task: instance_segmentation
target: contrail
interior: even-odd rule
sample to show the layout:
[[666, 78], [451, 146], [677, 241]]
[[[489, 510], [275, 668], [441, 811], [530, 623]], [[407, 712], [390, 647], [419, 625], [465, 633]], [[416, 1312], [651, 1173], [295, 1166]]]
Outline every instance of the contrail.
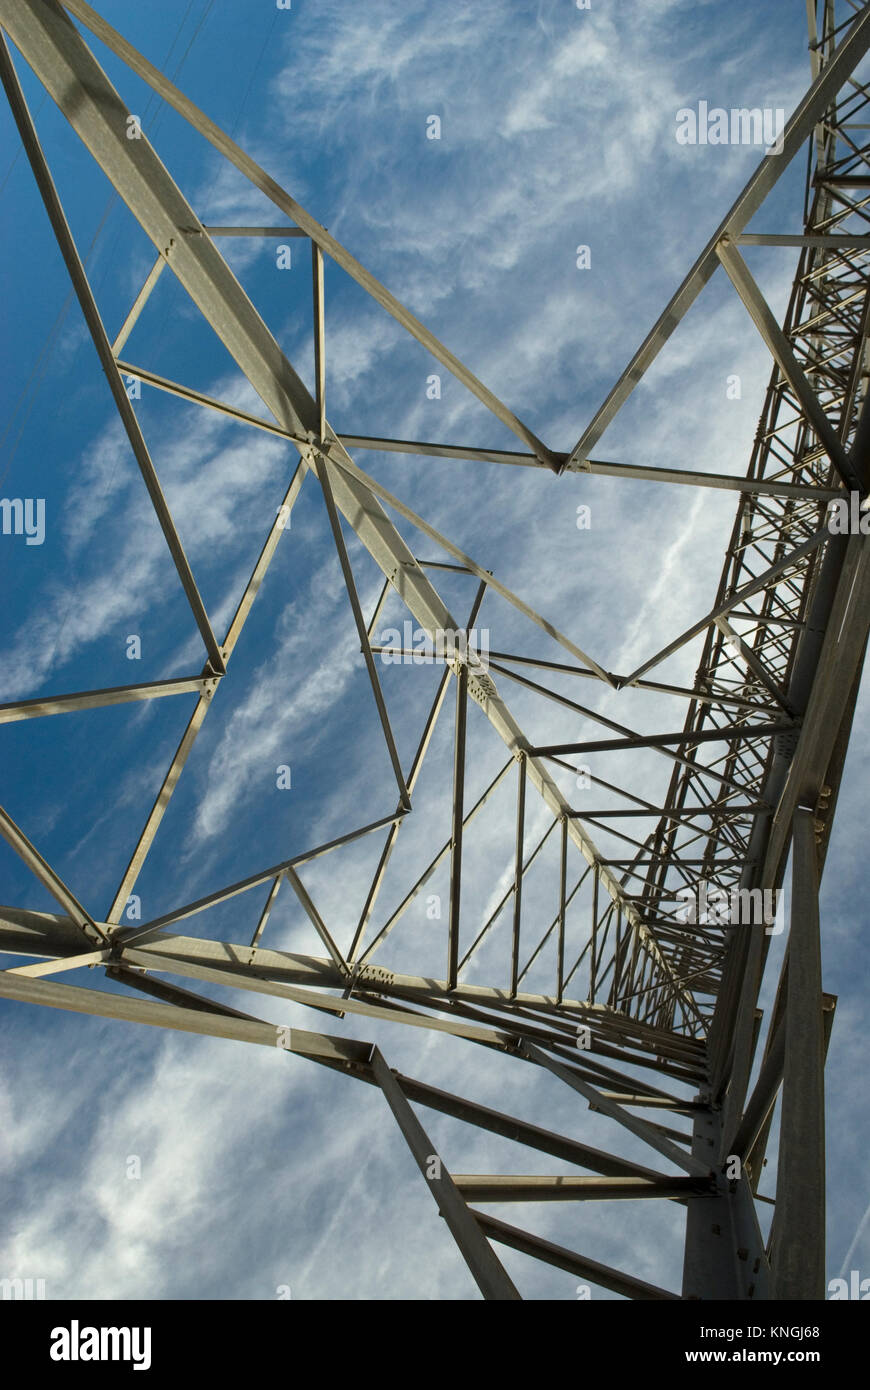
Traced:
[[870, 1205], [869, 1203], [858, 1226], [852, 1241], [847, 1251], [838, 1277], [843, 1278], [849, 1264], [854, 1251], [870, 1219]]

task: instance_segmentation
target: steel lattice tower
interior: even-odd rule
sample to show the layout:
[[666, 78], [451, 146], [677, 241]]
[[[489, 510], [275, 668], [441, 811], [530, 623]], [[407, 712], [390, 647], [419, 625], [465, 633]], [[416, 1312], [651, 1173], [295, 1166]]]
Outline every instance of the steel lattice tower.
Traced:
[[[3, 998], [284, 1049], [380, 1089], [483, 1295], [492, 1299], [520, 1297], [495, 1251], [504, 1244], [632, 1299], [824, 1298], [824, 1062], [835, 1000], [822, 992], [818, 893], [867, 642], [870, 572], [864, 536], [831, 532], [828, 504], [868, 491], [866, 401], [870, 266], [870, 92], [853, 76], [870, 45], [870, 5], [808, 0], [812, 82], [783, 132], [781, 153], [767, 154], [570, 454], [552, 452], [270, 176], [82, 0], [0, 0], [1, 25], [156, 248], [155, 265], [114, 340], [103, 323], [5, 42], [0, 50], [3, 85], [79, 303], [205, 646], [206, 665], [192, 677], [0, 705], [3, 723], [168, 696], [196, 696], [192, 715], [105, 918], [78, 901], [13, 819], [0, 810], [0, 831], [61, 907], [56, 914], [0, 907], [0, 950], [35, 961], [0, 973]], [[373, 821], [133, 928], [121, 918], [201, 725], [227, 674], [234, 648], [303, 484], [322, 495], [397, 789], [395, 806]], [[735, 492], [738, 509], [716, 597], [699, 596], [697, 623], [627, 675], [610, 673], [377, 481], [357, 460], [367, 450], [485, 462], [558, 474], [595, 474]], [[595, 461], [595, 444], [720, 264], [774, 361], [746, 477]], [[276, 437], [299, 456], [283, 498], [268, 500], [261, 554], [222, 642], [209, 620], [123, 378], [127, 376]], [[344, 271], [520, 440], [517, 452], [337, 434], [326, 419], [324, 261]], [[276, 1025], [178, 985], [172, 977], [318, 1008], [336, 1016], [431, 1028], [545, 1070], [564, 1084], [566, 1101], [552, 1131], [394, 1071], [370, 1042]], [[147, 140], [124, 138], [130, 113], [69, 17], [79, 20], [276, 206], [280, 227], [204, 226]], [[479, 1211], [473, 1203], [664, 1199], [686, 1230], [683, 1290], [678, 1295]], [[404, 767], [390, 722], [374, 627], [389, 601], [432, 639], [473, 628], [485, 598], [507, 603], [564, 648], [562, 663], [538, 658], [534, 649], [483, 655], [471, 645], [448, 649], [433, 704], [421, 711], [417, 756]], [[125, 360], [124, 346], [161, 272], [170, 269], [270, 413], [256, 417]], [[222, 236], [294, 235], [311, 241], [317, 391], [309, 393], [219, 251]], [[377, 916], [379, 893], [450, 687], [455, 704], [450, 823], [427, 869], [385, 921]], [[516, 781], [515, 873], [482, 927], [463, 917], [463, 839], [498, 785]], [[575, 1166], [578, 1176], [460, 1175], [435, 1150], [417, 1112], [429, 1108]], [[789, 941], [772, 1016], [762, 1029], [758, 1000], [770, 939], [763, 922], [687, 921], [678, 903], [705, 884], [749, 905], [780, 887], [792, 853]], [[438, 864], [449, 866], [449, 908], [443, 926], [443, 979], [380, 967], [375, 956]], [[300, 877], [308, 863], [370, 834], [383, 838], [377, 870], [347, 932], [326, 923]], [[588, 756], [651, 748], [671, 763], [664, 804], [648, 802], [639, 783], [591, 781], [619, 805], [579, 810], [566, 792]], [[686, 714], [661, 731], [641, 733], [560, 694], [565, 674], [583, 689], [647, 692]], [[503, 693], [514, 682], [564, 711], [566, 736], [580, 713], [605, 725], [602, 739], [535, 744], [521, 729]], [[753, 234], [746, 230], [782, 174], [803, 151], [808, 156], [803, 234]], [[777, 323], [740, 250], [746, 245], [796, 246], [800, 259], [784, 324]], [[184, 919], [259, 887], [268, 894], [250, 941], [179, 935]], [[558, 853], [550, 922], [524, 917], [522, 892], [541, 843], [528, 850], [528, 824], [543, 806]], [[649, 1168], [563, 1135], [564, 1114], [580, 1101], [649, 1146]], [[324, 946], [318, 957], [271, 948], [269, 916], [280, 888], [294, 894]], [[501, 770], [475, 800], [466, 791], [472, 701], [504, 745]], [[754, 1204], [776, 1101], [781, 1111], [774, 1225], [765, 1242]], [[345, 535], [350, 530], [384, 575], [381, 602], [365, 616]], [[701, 635], [704, 647], [692, 688], [652, 679], [660, 664]], [[458, 622], [435, 587], [443, 569], [478, 580], [476, 598]], [[480, 984], [463, 981], [463, 971], [501, 920], [501, 965]], [[53, 977], [88, 963], [131, 990], [69, 987]], [[439, 558], [415, 555], [393, 517], [426, 536]], [[545, 960], [552, 970], [546, 988], [523, 987]], [[692, 1135], [659, 1123], [662, 1114], [690, 1118]], [[596, 846], [602, 836], [625, 847], [618, 858]], [[755, 1087], [749, 1086], [756, 1049], [764, 1049]]]

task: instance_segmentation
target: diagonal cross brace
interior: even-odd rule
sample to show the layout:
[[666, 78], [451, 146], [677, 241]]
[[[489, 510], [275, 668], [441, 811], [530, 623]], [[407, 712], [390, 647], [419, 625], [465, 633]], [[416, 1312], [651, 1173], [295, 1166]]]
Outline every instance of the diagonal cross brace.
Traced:
[[370, 1061], [374, 1076], [380, 1086], [418, 1166], [429, 1184], [434, 1198], [473, 1276], [485, 1298], [504, 1301], [518, 1300], [520, 1296], [482, 1231], [474, 1215], [435, 1151], [423, 1127], [417, 1118], [397, 1078], [389, 1068], [377, 1047], [373, 1047]]

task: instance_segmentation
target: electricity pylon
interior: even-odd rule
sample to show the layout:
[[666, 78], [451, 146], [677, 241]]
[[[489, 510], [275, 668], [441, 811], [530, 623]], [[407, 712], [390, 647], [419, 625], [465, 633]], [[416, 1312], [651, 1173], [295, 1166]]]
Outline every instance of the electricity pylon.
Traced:
[[[3, 998], [284, 1049], [380, 1088], [484, 1297], [520, 1297], [495, 1250], [503, 1244], [631, 1299], [824, 1298], [824, 1062], [835, 1000], [822, 992], [818, 892], [868, 636], [870, 565], [860, 526], [843, 535], [830, 525], [830, 503], [857, 505], [868, 489], [866, 357], [870, 257], [868, 91], [853, 75], [870, 46], [870, 5], [809, 4], [812, 83], [783, 131], [780, 151], [768, 152], [571, 453], [553, 452], [266, 172], [82, 0], [0, 0], [0, 24], [157, 249], [155, 264], [114, 340], [104, 325], [5, 43], [0, 50], [1, 77], [53, 231], [200, 633], [207, 661], [195, 676], [2, 705], [3, 723], [161, 697], [196, 695], [194, 710], [105, 917], [79, 902], [18, 825], [0, 811], [0, 830], [62, 909], [56, 914], [0, 907], [0, 949], [35, 961], [0, 973]], [[395, 782], [397, 799], [378, 818], [135, 927], [122, 916], [202, 723], [221, 690], [238, 638], [304, 483], [320, 488]], [[369, 450], [570, 473], [734, 491], [738, 509], [716, 598], [698, 594], [698, 621], [629, 674], [612, 674], [387, 489], [357, 461]], [[746, 477], [595, 461], [594, 445], [720, 265], [774, 359], [760, 424]], [[222, 642], [210, 622], [124, 380], [126, 376], [281, 439], [299, 458], [282, 498], [270, 499], [261, 553]], [[324, 264], [328, 260], [350, 277], [519, 439], [516, 451], [336, 434], [326, 418]], [[652, 1167], [597, 1148], [393, 1071], [372, 1043], [269, 1023], [165, 978], [261, 993], [321, 1010], [440, 1031], [543, 1069], [565, 1085], [561, 1119], [580, 1100], [649, 1147]], [[472, 1203], [664, 1199], [686, 1230], [683, 1290], [670, 1292], [497, 1219]], [[280, 225], [254, 228], [204, 226], [141, 130], [129, 139], [131, 115], [69, 16], [96, 36], [277, 207]], [[125, 359], [124, 346], [158, 278], [169, 268], [272, 417], [252, 415]], [[309, 392], [220, 253], [222, 236], [296, 236], [311, 242], [316, 388]], [[377, 900], [451, 685], [455, 698], [450, 821], [428, 867], [382, 922]], [[418, 749], [409, 769], [398, 754], [374, 629], [386, 603], [394, 603], [444, 656], [434, 701], [422, 711]], [[463, 837], [507, 777], [516, 779], [515, 866], [506, 890], [481, 925], [464, 913]], [[414, 1107], [434, 1109], [576, 1167], [577, 1176], [458, 1175], [435, 1150]], [[369, 835], [383, 837], [376, 872], [344, 935], [327, 924], [299, 875], [313, 861]], [[375, 953], [399, 939], [408, 907], [441, 863], [449, 870], [449, 908], [442, 928], [443, 979], [378, 966]], [[591, 757], [645, 748], [671, 763], [664, 803], [649, 802], [638, 778], [617, 784], [587, 772], [604, 809], [576, 809], [570, 793]], [[780, 888], [791, 851], [792, 889], [787, 951], [755, 1085], [748, 1089], [761, 1031], [757, 1005], [772, 925], [759, 908]], [[643, 692], [682, 713], [662, 732], [638, 732], [561, 694], [565, 676], [590, 689]], [[502, 692], [512, 682], [563, 712], [605, 724], [601, 740], [534, 742], [521, 728]], [[493, 598], [565, 649], [560, 663], [524, 651], [488, 652], [466, 635]], [[752, 234], [746, 228], [800, 151], [809, 152], [802, 233]], [[250, 942], [178, 934], [182, 919], [257, 888], [268, 892]], [[777, 323], [741, 252], [744, 245], [798, 247], [800, 259], [784, 323]], [[298, 955], [268, 945], [268, 917], [283, 885], [322, 942], [322, 955]], [[472, 701], [504, 745], [504, 764], [476, 800], [466, 794]], [[531, 867], [550, 834], [557, 851], [549, 922], [522, 912]], [[781, 1105], [775, 1215], [765, 1242], [755, 1203], [776, 1101]], [[366, 620], [345, 536], [348, 527], [384, 575], [381, 600]], [[655, 668], [700, 636], [704, 646], [693, 686], [649, 679]], [[435, 587], [439, 569], [479, 581], [465, 623], [457, 622]], [[53, 977], [88, 963], [133, 992], [62, 985]], [[419, 559], [392, 518], [427, 537], [442, 559]], [[738, 916], [684, 910], [703, 894], [738, 905]], [[648, 1118], [660, 1111], [691, 1120], [691, 1134]], [[548, 829], [530, 851], [529, 827], [544, 807]]]

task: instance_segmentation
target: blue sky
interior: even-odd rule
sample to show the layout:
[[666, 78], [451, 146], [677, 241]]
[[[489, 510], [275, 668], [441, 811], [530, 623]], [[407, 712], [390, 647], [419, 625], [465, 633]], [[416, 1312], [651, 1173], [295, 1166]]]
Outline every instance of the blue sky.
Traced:
[[[622, 0], [579, 12], [569, 0], [340, 4], [129, 4], [99, 0], [102, 14], [231, 133], [553, 449], [570, 448], [758, 161], [757, 148], [678, 145], [676, 111], [696, 103], [793, 109], [809, 81], [804, 5]], [[285, 1284], [296, 1298], [473, 1298], [477, 1291], [377, 1093], [284, 1054], [8, 1004], [1, 1007], [0, 1160], [4, 1174], [2, 1272], [46, 1279], [51, 1297], [270, 1298]], [[0, 395], [0, 496], [46, 498], [45, 544], [1, 537], [0, 701], [199, 673], [202, 644], [83, 325], [64, 270], [10, 116], [3, 106], [0, 211], [7, 330]], [[397, 799], [318, 487], [309, 477], [138, 883], [144, 921], [393, 810]], [[360, 451], [357, 462], [612, 671], [628, 671], [710, 607], [734, 517], [733, 494]], [[104, 916], [194, 702], [183, 696], [0, 727], [1, 802], [93, 915]], [[296, 462], [285, 443], [144, 387], [136, 409], [214, 627], [225, 631]], [[597, 458], [744, 473], [769, 372], [768, 356], [731, 288], [717, 275], [594, 452]], [[858, 869], [868, 743], [863, 692], [823, 883], [824, 987], [840, 997], [828, 1063], [828, 1276], [870, 1267], [867, 1165], [868, 1114], [854, 1103], [865, 987]], [[337, 431], [512, 449], [517, 441], [333, 264], [326, 264], [327, 415]], [[558, 1082], [468, 1043], [256, 999], [267, 1019], [378, 1041], [391, 1066], [649, 1164], [650, 1151], [564, 1096]], [[110, 336], [116, 332], [153, 261], [153, 248], [20, 59], [16, 64]], [[203, 222], [275, 225], [281, 214], [95, 41], [97, 56]], [[679, 1288], [683, 1239], [670, 1210], [584, 1203], [494, 1213], [657, 1284]], [[170, 272], [164, 273], [123, 354], [131, 362], [262, 415], [265, 411]], [[308, 242], [293, 240], [291, 269], [279, 270], [272, 240], [223, 241], [225, 256], [306, 383], [314, 383]], [[441, 721], [375, 919], [380, 924], [449, 833], [451, 713]], [[514, 788], [509, 781], [469, 835], [464, 900], [469, 922], [484, 921], [512, 875]], [[337, 938], [347, 942], [382, 842], [372, 837], [316, 862], [302, 877]], [[455, 1122], [420, 1112], [448, 1164], [458, 1172], [561, 1171]], [[438, 679], [438, 668], [382, 668], [382, 682], [406, 769]], [[375, 961], [407, 973], [443, 973], [443, 949], [418, 902]], [[646, 731], [683, 726], [680, 702], [589, 689], [576, 696], [607, 716]], [[481, 612], [494, 648], [560, 659], [561, 649], [496, 597]], [[542, 744], [595, 730], [514, 686], [503, 691], [521, 724]], [[259, 889], [186, 923], [184, 932], [248, 941], [266, 894]], [[507, 754], [475, 706], [469, 711], [469, 798], [478, 795]], [[799, 231], [805, 166], [795, 160], [752, 229]], [[504, 1263], [528, 1298], [573, 1299], [577, 1279], [505, 1251]], [[265, 944], [320, 955], [320, 944], [285, 884]], [[3, 903], [51, 911], [55, 904], [2, 842]], [[746, 257], [778, 314], [788, 298], [794, 253], [763, 250]], [[555, 845], [547, 844], [525, 900], [530, 915], [549, 920]], [[671, 768], [650, 753], [631, 760], [631, 788], [655, 802]], [[373, 611], [381, 574], [348, 530], [345, 534], [365, 612]], [[461, 622], [475, 595], [476, 579], [436, 572], [435, 584]], [[504, 984], [505, 921], [468, 978]], [[691, 683], [699, 652], [693, 644], [661, 668], [661, 679]], [[397, 521], [418, 557], [441, 559], [437, 545]], [[601, 762], [600, 776], [628, 781], [625, 754]], [[528, 847], [548, 825], [540, 804], [529, 807]], [[779, 961], [775, 943], [761, 1004], [769, 1014]], [[591, 506], [592, 529], [577, 530], [577, 505]], [[142, 660], [127, 660], [128, 635], [141, 636]], [[724, 382], [737, 372], [743, 397], [727, 400]], [[281, 764], [292, 766], [292, 789], [275, 786]], [[128, 1156], [141, 1156], [142, 1178], [126, 1178]], [[432, 371], [443, 376], [439, 400], [425, 392]], [[408, 616], [393, 600], [381, 628]], [[425, 138], [430, 115], [441, 119], [441, 140]], [[577, 270], [579, 244], [590, 246], [591, 268]], [[445, 893], [443, 869], [425, 892]], [[63, 980], [92, 987], [90, 972]]]

